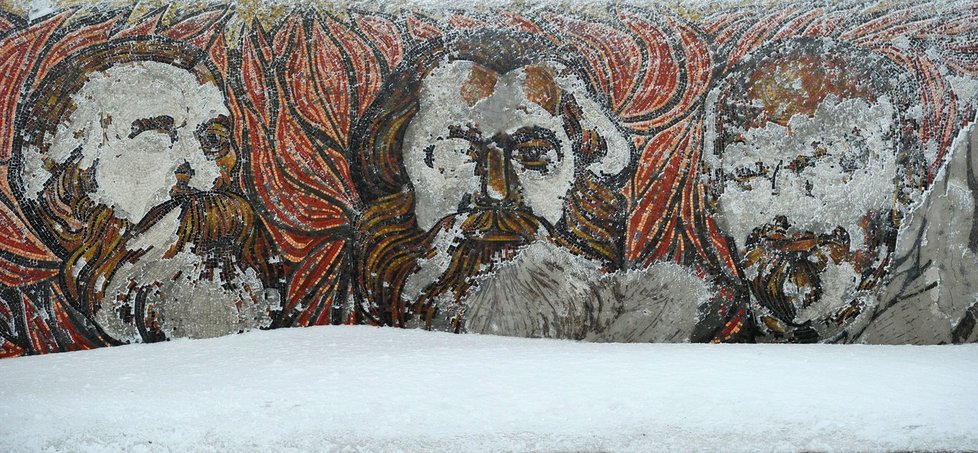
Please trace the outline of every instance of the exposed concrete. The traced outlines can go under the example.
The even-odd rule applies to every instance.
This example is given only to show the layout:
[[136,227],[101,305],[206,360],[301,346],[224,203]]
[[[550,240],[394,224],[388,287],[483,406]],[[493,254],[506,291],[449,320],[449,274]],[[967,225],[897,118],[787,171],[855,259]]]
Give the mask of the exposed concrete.
[[902,344],[933,344],[977,341],[978,332],[961,329],[958,338],[954,330],[978,313],[978,255],[978,179],[978,129],[972,126],[959,135],[948,162],[922,204],[912,215],[898,239],[891,281],[881,298],[881,305],[873,314],[874,320],[859,340],[869,343]]

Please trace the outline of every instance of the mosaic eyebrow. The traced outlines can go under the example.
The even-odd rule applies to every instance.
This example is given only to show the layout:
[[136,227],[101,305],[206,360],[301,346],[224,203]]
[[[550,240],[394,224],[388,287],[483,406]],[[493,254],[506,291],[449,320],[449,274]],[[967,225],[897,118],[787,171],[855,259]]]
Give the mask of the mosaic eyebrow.
[[158,131],[166,133],[170,138],[171,141],[177,141],[177,136],[175,122],[171,116],[167,115],[160,115],[154,117],[137,119],[132,122],[131,131],[128,138],[132,139],[144,132],[149,131]]

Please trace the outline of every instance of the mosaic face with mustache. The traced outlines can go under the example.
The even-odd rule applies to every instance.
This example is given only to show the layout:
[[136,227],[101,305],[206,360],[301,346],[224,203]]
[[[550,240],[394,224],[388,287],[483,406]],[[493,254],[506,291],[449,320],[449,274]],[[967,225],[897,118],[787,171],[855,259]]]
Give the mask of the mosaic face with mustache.
[[[405,167],[416,190],[416,209],[419,227],[428,231],[445,216],[478,210],[492,216],[502,212],[532,212],[535,218],[542,219],[552,228],[562,214],[563,197],[573,184],[574,170],[574,153],[560,118],[555,115],[560,92],[550,68],[542,65],[519,68],[502,75],[471,61],[455,61],[435,69],[424,82],[420,109],[405,133]],[[487,240],[507,241],[524,239],[499,230],[481,234]]]
[[865,328],[869,313],[876,306],[875,289],[883,281],[904,211],[916,194],[923,174],[917,150],[904,140],[909,121],[902,116],[906,106],[882,93],[900,93],[892,64],[867,52],[813,40],[797,40],[768,51],[762,51],[728,79],[722,92],[714,93],[717,105],[715,154],[708,160],[720,225],[731,235],[739,252],[743,278],[751,293],[752,309],[760,341],[844,341]]
[[[588,95],[581,80],[560,64],[525,49],[533,45],[498,37],[472,38],[471,43],[491,43],[500,47],[469,48],[454,42],[453,51],[433,52],[422,75],[405,75],[389,89],[396,91],[384,98],[376,117],[366,118],[370,137],[353,144],[359,152],[353,162],[360,194],[369,203],[360,220],[359,291],[366,303],[363,312],[376,323],[404,326],[420,323],[426,327],[450,330],[484,331],[478,320],[466,315],[463,299],[477,287],[481,278],[517,256],[531,244],[543,242],[589,261],[593,268],[616,269],[620,266],[624,200],[615,190],[617,179],[628,163],[628,143]],[[498,313],[508,296],[484,296]],[[527,298],[520,310],[530,313],[538,308]],[[539,332],[506,331],[515,335],[543,335]]]
[[203,65],[195,65],[192,51],[151,41],[136,41],[130,45],[97,49],[76,59],[71,70],[58,71],[39,92],[41,97],[28,112],[21,150],[24,203],[45,240],[65,259],[64,283],[73,303],[107,335],[118,342],[157,341],[177,337],[212,337],[268,324],[270,307],[278,300],[276,270],[269,264],[270,244],[247,201],[231,186],[237,157],[230,140],[229,114],[222,94]]

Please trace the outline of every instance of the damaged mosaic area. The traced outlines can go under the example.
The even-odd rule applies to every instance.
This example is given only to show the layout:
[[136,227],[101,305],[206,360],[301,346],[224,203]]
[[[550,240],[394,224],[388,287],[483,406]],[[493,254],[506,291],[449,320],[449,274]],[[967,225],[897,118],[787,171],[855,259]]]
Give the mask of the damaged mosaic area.
[[978,161],[972,129],[978,90],[978,3],[903,1],[769,4],[592,5],[573,14],[553,3],[472,5],[450,10],[410,3],[393,8],[281,3],[138,4],[33,2],[29,8],[0,6],[0,358],[180,338],[205,338],[258,329],[335,324],[362,324],[471,333],[613,342],[792,342],[937,344],[978,341]]

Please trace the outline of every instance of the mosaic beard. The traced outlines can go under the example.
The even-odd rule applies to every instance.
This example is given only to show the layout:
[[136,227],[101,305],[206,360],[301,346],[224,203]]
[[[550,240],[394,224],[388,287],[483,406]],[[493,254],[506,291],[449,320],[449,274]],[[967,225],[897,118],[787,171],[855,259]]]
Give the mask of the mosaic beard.
[[[862,304],[855,292],[870,289],[875,279],[867,279],[863,271],[866,267],[866,253],[851,253],[849,234],[841,226],[828,234],[819,234],[809,231],[794,231],[783,216],[773,222],[755,229],[748,238],[743,256],[743,267],[748,276],[748,283],[754,298],[755,316],[765,328],[775,335],[796,342],[813,342],[826,339],[842,329],[863,310]],[[804,319],[803,311],[827,302],[823,299],[826,292],[825,271],[830,264],[840,265],[847,262],[862,276],[857,286],[846,292],[847,297],[840,307],[827,307],[830,314],[820,319]]]
[[269,324],[269,301],[265,291],[273,288],[280,273],[277,267],[267,262],[273,253],[270,240],[259,227],[254,211],[245,199],[233,193],[189,191],[175,198],[180,210],[175,242],[166,250],[160,263],[135,263],[147,276],[156,275],[156,279],[147,278],[130,287],[125,300],[132,303],[134,312],[145,320],[137,318],[136,323],[143,341],[156,341],[165,339],[172,335],[195,338],[207,338]]
[[[434,282],[425,289],[416,305],[422,315],[425,326],[430,328],[438,315],[439,301],[447,298],[452,304],[447,311],[452,312],[456,305],[475,283],[477,277],[493,271],[495,265],[512,260],[526,246],[544,238],[541,234],[549,231],[547,223],[526,210],[516,209],[509,210],[493,209],[462,213],[446,217],[439,224],[446,228],[459,224],[460,234],[449,248],[451,259],[447,270]],[[450,313],[451,330],[458,331],[460,327],[460,319],[456,313]]]
[[[362,294],[367,296],[362,312],[375,323],[403,326],[419,314],[428,325],[437,311],[435,300],[449,295],[454,299],[462,297],[478,275],[491,270],[494,263],[512,259],[522,247],[539,239],[541,231],[548,231],[547,223],[526,210],[516,209],[498,209],[476,210],[443,217],[428,233],[418,229],[413,214],[413,195],[396,194],[378,200],[365,211],[360,223],[361,236],[357,242],[362,245],[359,261],[358,283]],[[435,249],[434,241],[441,231],[458,231],[446,249],[451,255],[450,264],[444,273],[425,288],[419,300],[406,301],[402,294],[404,285],[408,277],[417,271],[419,260],[433,257],[440,251]]]
[[[68,291],[90,317],[100,310],[116,309],[123,323],[137,326],[142,341],[149,342],[166,339],[166,335],[149,302],[160,297],[167,297],[166,290],[181,276],[186,280],[185,269],[174,269],[169,277],[129,282],[127,294],[106,294],[107,285],[121,274],[123,266],[140,266],[153,265],[162,272],[167,272],[165,263],[184,251],[199,258],[198,274],[190,277],[190,281],[220,282],[226,291],[250,294],[253,303],[264,296],[261,289],[276,286],[280,270],[267,262],[273,253],[270,241],[257,226],[254,212],[246,200],[236,194],[219,192],[203,192],[178,185],[172,192],[174,198],[153,208],[137,225],[115,215],[111,208],[104,205],[94,205],[84,220],[83,234],[66,263],[65,278]],[[155,264],[147,262],[150,249],[135,247],[134,243],[174,210],[178,210],[177,224],[175,241],[167,246]],[[254,269],[260,281],[240,286],[244,278],[240,269]],[[246,301],[243,305],[255,305]]]
[[[476,209],[445,217],[428,232],[418,229],[414,212],[414,191],[400,192],[378,198],[369,205],[358,220],[356,266],[358,312],[365,322],[403,327],[420,318],[429,326],[438,309],[435,299],[457,303],[474,283],[477,277],[492,270],[495,263],[511,260],[527,245],[542,239],[550,240],[575,255],[601,263],[609,270],[620,268],[623,223],[619,215],[624,209],[625,201],[621,195],[588,177],[580,177],[565,198],[563,217],[554,226],[525,209]],[[407,300],[402,294],[406,280],[418,270],[419,261],[434,257],[437,253],[434,242],[439,232],[457,228],[459,232],[452,244],[437,246],[451,253],[451,262],[446,271],[422,292],[421,300]]]

